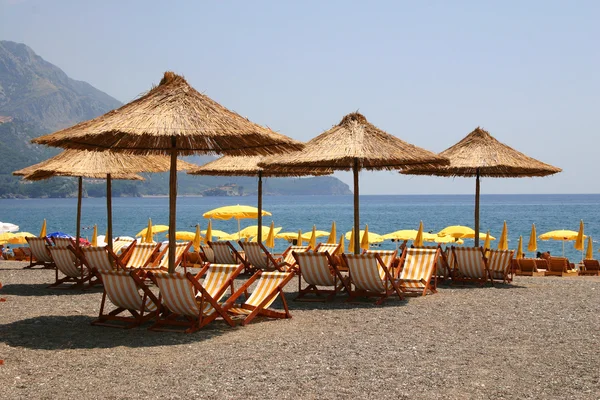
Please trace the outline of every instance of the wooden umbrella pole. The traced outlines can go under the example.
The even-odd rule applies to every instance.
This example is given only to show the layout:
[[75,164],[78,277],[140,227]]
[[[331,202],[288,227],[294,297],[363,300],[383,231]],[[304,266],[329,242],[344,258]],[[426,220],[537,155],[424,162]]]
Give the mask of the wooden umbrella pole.
[[360,254],[360,248],[359,211],[359,179],[358,175],[359,171],[358,160],[356,157],[353,164],[354,191],[354,232],[355,230],[354,239],[354,254]]
[[169,273],[175,273],[176,237],[176,208],[177,186],[177,146],[176,137],[172,135],[171,139],[172,149],[171,148],[169,191],[169,241],[168,245],[169,249],[168,268]]
[[81,177],[82,176],[78,177],[78,195],[77,210],[76,225],[77,223],[76,230],[76,246],[79,247],[80,237],[81,218],[82,198],[82,182],[83,178]]
[[113,247],[112,238],[112,179],[111,174],[107,174],[106,183],[107,210],[107,237],[105,240],[109,248],[111,251]]
[[475,229],[474,246],[479,248],[479,219],[480,197],[480,172],[479,167],[476,172],[476,179],[475,202],[475,222],[474,231]]
[[258,173],[258,233],[257,237],[258,243],[262,243],[262,173],[260,170]]

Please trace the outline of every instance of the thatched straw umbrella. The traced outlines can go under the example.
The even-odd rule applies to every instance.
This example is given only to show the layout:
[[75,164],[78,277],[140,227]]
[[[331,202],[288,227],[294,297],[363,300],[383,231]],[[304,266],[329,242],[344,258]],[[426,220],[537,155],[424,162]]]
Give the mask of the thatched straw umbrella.
[[109,112],[101,116],[55,133],[37,138],[33,143],[69,148],[96,150],[109,150],[137,154],[157,154],[170,155],[171,159],[169,195],[170,199],[169,220],[169,272],[174,272],[175,250],[177,179],[176,170],[176,161],[178,154],[185,155],[213,153],[236,155],[268,155],[280,152],[302,149],[303,144],[285,136],[274,132],[270,129],[256,124],[225,108],[216,102],[192,88],[184,78],[171,72],[166,72],[159,85],[151,89],[148,93],[118,109]]
[[[358,174],[361,169],[376,170],[389,170],[398,169],[413,165],[433,165],[448,163],[446,159],[426,150],[405,142],[381,130],[368,122],[364,116],[358,113],[352,113],[345,116],[340,123],[308,142],[304,150],[280,156],[269,157],[259,165],[272,170],[285,170],[299,172],[306,172],[318,170],[352,170],[354,177],[354,231],[359,233],[359,193]],[[354,236],[354,248],[356,253],[360,251],[359,235]]]
[[188,174],[197,175],[224,176],[258,176],[258,234],[257,241],[262,243],[262,177],[283,177],[313,175],[325,175],[332,174],[334,170],[318,170],[301,172],[299,171],[285,171],[269,170],[258,166],[258,163],[264,159],[264,157],[258,156],[225,156],[194,169],[188,170]]
[[435,167],[417,166],[403,170],[399,173],[410,175],[430,175],[452,177],[476,177],[475,202],[475,236],[475,246],[479,246],[479,213],[480,191],[480,177],[508,177],[512,178],[527,177],[541,177],[561,172],[561,169],[534,159],[498,141],[486,131],[478,127],[455,145],[438,154],[451,160],[449,166],[439,166]]
[[[107,244],[112,248],[112,179],[133,180],[145,180],[133,172],[164,172],[170,169],[170,158],[163,156],[140,156],[114,153],[109,151],[101,152],[67,150],[51,158],[39,163],[14,172],[13,174],[32,181],[46,179],[56,176],[69,176],[78,177],[78,195],[76,237],[79,245],[82,195],[82,178],[107,179],[107,225],[108,229]],[[178,170],[184,170],[197,167],[196,165],[179,160],[177,166]]]

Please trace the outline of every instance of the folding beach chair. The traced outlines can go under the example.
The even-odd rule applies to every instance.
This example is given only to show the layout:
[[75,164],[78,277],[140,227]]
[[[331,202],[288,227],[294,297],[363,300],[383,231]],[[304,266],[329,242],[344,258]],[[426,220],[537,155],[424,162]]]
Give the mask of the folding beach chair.
[[490,279],[493,285],[494,280],[502,281],[502,283],[506,283],[513,278],[508,277],[510,271],[512,275],[512,267],[511,267],[514,254],[514,250],[504,250],[492,249],[486,251],[486,258],[485,258]]
[[583,267],[579,270],[578,275],[583,276],[600,276],[600,263],[598,260],[594,259],[584,259],[583,262]]
[[517,260],[518,267],[516,275],[521,276],[544,276],[544,272],[540,272],[537,265],[540,259],[532,258],[522,258]]
[[125,255],[125,257],[121,260],[124,264],[124,268],[129,269],[138,269],[143,268],[148,266],[159,251],[161,244],[141,243],[133,243],[130,248]]
[[55,246],[59,246],[66,247],[70,246],[70,245],[75,247],[75,240],[72,239],[67,237],[53,237],[52,240]]
[[212,248],[208,245],[201,245],[200,250],[201,254],[203,257],[203,261],[206,262],[214,263],[215,261],[215,254]]
[[436,247],[435,249],[413,248],[405,248],[402,256],[400,262],[403,266],[397,281],[398,287],[404,292],[420,294],[424,297],[428,292],[437,293],[437,278],[434,273],[442,249]]
[[23,268],[31,268],[37,265],[41,265],[44,268],[54,268],[55,266],[52,257],[47,249],[53,245],[47,237],[40,238],[34,237],[25,237],[26,241],[28,242],[31,253],[30,260],[30,265]]
[[[93,275],[90,270],[79,261],[72,246],[51,246],[48,249],[56,267],[56,274],[55,283],[49,286],[49,288],[59,288],[60,285],[64,283],[74,283],[68,287],[70,288],[81,287],[92,279]],[[63,278],[59,279],[59,271],[66,276]]]
[[379,297],[375,304],[382,304],[385,299],[391,295],[396,294],[401,300],[404,298],[400,289],[391,272],[377,254],[366,254],[357,255],[349,254],[342,254],[343,259],[349,270],[351,281],[355,288],[349,292],[350,297],[349,301],[357,297]]
[[[425,249],[440,249],[440,253],[437,260],[436,268],[433,275],[437,278],[437,281],[441,280],[444,281],[452,276],[451,266],[453,262],[453,255],[449,247],[442,249],[440,244],[437,246],[422,246],[418,248]],[[411,248],[415,248],[412,245]]]
[[548,268],[545,272],[545,276],[558,276],[562,277],[567,276],[577,276],[577,271],[569,269],[570,265],[568,258],[562,257],[550,257],[548,260]]
[[291,245],[293,246],[289,246],[282,254],[281,257],[283,261],[290,265],[290,269],[294,269],[296,265],[296,260],[293,255],[293,252],[300,253],[307,252],[310,248],[310,246],[303,246]]
[[314,250],[315,252],[322,253],[327,252],[331,257],[338,255],[339,251],[341,247],[341,244],[337,243],[329,244],[331,243],[319,243]]
[[[131,328],[137,326],[155,317],[160,312],[160,301],[136,274],[134,270],[113,270],[99,272],[104,288],[99,315],[99,317],[90,324],[96,325],[120,328]],[[107,297],[116,308],[105,314],[106,301]],[[120,315],[127,311],[131,316]],[[116,322],[123,322],[127,324],[120,324]]]
[[[294,299],[297,301],[330,301],[344,288],[348,293],[350,290],[348,277],[343,277],[341,273],[333,261],[331,255],[327,252],[318,253],[316,252],[302,252],[298,253],[294,252],[293,255],[296,260],[298,268],[298,296]],[[303,298],[308,294],[315,294],[318,298]],[[302,289],[302,279],[309,285],[304,289]],[[332,289],[320,289],[316,286],[329,287]],[[326,293],[328,296],[324,298],[319,297]]]
[[[156,323],[149,329],[159,331],[170,331],[190,333],[197,331],[220,316],[231,326],[236,325],[218,302],[224,295],[229,287],[233,293],[234,280],[244,268],[243,264],[235,265],[226,265],[212,264],[204,267],[202,272],[195,276],[190,273],[158,274],[149,273],[149,278],[160,288],[162,304],[165,312],[159,316]],[[204,273],[207,275],[202,285],[199,280]],[[237,295],[241,295],[244,291]]]
[[211,242],[209,240],[208,244],[212,250],[214,255],[214,263],[221,264],[235,264],[242,263],[245,267],[248,271],[248,265],[247,261],[235,248],[229,241],[225,241]]
[[275,259],[271,253],[266,249],[262,243],[254,242],[246,242],[238,241],[239,245],[244,251],[246,255],[248,263],[252,268],[254,270],[270,271],[269,270],[287,271],[290,266],[281,258]]
[[363,251],[363,254],[377,254],[381,259],[388,269],[392,272],[392,276],[396,279],[400,271],[400,264],[396,262],[397,260],[397,250],[372,250],[370,249]]
[[[183,273],[187,272],[187,268],[185,264],[185,259],[188,253],[191,246],[192,246],[192,242],[186,242],[182,243],[176,243],[175,264],[175,268],[183,268]],[[160,253],[154,262],[150,265],[142,268],[145,270],[160,271],[168,271],[169,248],[167,245],[164,250]]]
[[475,282],[484,285],[489,277],[484,257],[484,251],[482,247],[456,247],[452,246],[451,249],[453,256],[453,281],[460,282]]
[[[251,322],[257,315],[273,318],[291,318],[283,290],[285,286],[295,275],[291,272],[268,272],[258,271],[223,304],[223,309],[233,315],[243,317],[241,324],[244,326]],[[235,300],[243,293],[245,293],[251,284],[258,279],[258,281],[255,289],[243,304],[234,304]],[[281,297],[284,309],[283,312],[274,310],[268,307],[274,302],[279,295]]]
[[117,255],[122,255],[127,251],[131,249],[131,247],[130,246],[134,243],[138,243],[134,240],[130,240],[120,239],[113,242],[112,251]]

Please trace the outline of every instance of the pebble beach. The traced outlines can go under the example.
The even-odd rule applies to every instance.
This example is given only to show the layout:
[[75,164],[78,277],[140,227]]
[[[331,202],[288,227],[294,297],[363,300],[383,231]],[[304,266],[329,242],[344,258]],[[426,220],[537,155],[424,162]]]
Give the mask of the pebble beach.
[[[339,398],[512,399],[533,398],[556,399],[600,399],[600,277],[515,277],[512,284],[481,287],[441,285],[437,294],[404,300],[390,299],[380,307],[368,301],[348,304],[343,296],[330,303],[302,303],[293,301],[297,287],[296,278],[286,287],[292,320],[258,320],[245,327],[230,328],[219,321],[193,334],[182,334],[147,331],[148,324],[129,330],[90,326],[99,311],[102,290],[52,290],[45,287],[54,280],[54,270],[22,270],[23,262],[0,262],[0,296],[7,300],[0,304],[0,375],[1,398],[9,399],[100,398],[104,399],[263,398]],[[282,308],[279,299],[274,308]]]

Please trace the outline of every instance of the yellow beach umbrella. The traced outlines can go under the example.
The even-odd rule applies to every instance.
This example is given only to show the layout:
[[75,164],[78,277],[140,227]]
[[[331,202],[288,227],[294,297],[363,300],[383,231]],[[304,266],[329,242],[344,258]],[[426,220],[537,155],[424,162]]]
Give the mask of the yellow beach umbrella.
[[226,232],[220,230],[212,229],[211,228],[210,233],[208,229],[206,230],[202,230],[201,233],[204,237],[206,239],[208,238],[212,239],[216,237],[216,238],[221,239],[221,238],[229,236],[230,234]]
[[46,230],[47,228],[46,218],[45,220],[44,218],[43,223],[40,232],[39,237],[45,237],[47,234]]
[[593,259],[593,245],[592,238],[590,235],[588,238],[587,248],[585,258],[588,259]]
[[336,229],[336,224],[334,220],[332,223],[332,224],[328,240],[327,241],[328,244],[335,244],[336,242],[336,234],[337,236]]
[[146,231],[144,237],[144,242],[147,243],[153,243],[152,224],[150,217],[148,221],[148,226],[146,229]]
[[533,252],[537,251],[537,238],[535,224],[532,224],[532,227],[529,240],[527,249],[529,252]]
[[[328,237],[330,234],[330,232],[318,230],[316,230],[315,233],[315,237],[317,238],[324,237]],[[303,240],[308,241],[311,239],[312,235],[312,229],[311,232],[304,233],[303,236]]]
[[284,239],[290,241],[297,239],[298,233],[296,232],[280,232],[275,235],[275,239]]
[[9,232],[5,232],[0,234],[0,244],[6,244],[10,242],[8,241],[12,239],[16,236],[14,234]]
[[[175,236],[176,240],[187,241],[193,241],[195,238],[196,233],[195,232],[187,231],[176,231]],[[165,237],[169,237],[168,232],[165,236]]]
[[504,221],[502,233],[498,244],[498,250],[508,250],[508,233],[506,221]]
[[275,247],[275,231],[274,222],[272,221],[266,240],[266,246],[271,248],[271,249]]
[[93,230],[92,238],[91,242],[91,246],[97,247],[98,245],[98,235],[97,226],[95,223]]
[[470,234],[475,235],[475,231],[471,228],[466,226],[455,225],[457,226],[449,226],[443,229],[439,232],[438,233],[439,236],[451,236],[455,238],[463,238],[465,235]]
[[489,230],[488,230],[485,236],[485,239],[483,248],[486,249],[490,249],[491,247],[491,243],[490,243],[492,239],[490,238],[492,238],[490,234]]
[[418,232],[417,230],[397,230],[399,231],[392,232],[382,236],[383,240],[392,240],[390,239],[401,241],[415,240],[416,237]]
[[365,231],[361,232],[362,235],[360,245],[362,250],[369,250],[369,238],[368,223],[365,227]]
[[299,230],[298,233],[296,241],[296,245],[301,246],[302,246],[303,241],[302,232],[303,231]]
[[[151,234],[152,235],[154,235],[160,233],[167,232],[169,228],[168,227],[167,225],[153,225],[151,224],[151,220],[149,218],[149,223]],[[144,237],[149,234],[148,233],[148,226],[140,231],[134,236],[138,237]]]
[[446,244],[450,243],[451,244],[462,244],[464,243],[463,239],[456,239],[450,236],[444,236],[442,237],[437,235],[433,235],[435,236],[433,241],[436,243]]
[[420,222],[418,232],[413,244],[416,247],[422,247],[423,245],[423,224],[421,220]]
[[583,220],[580,220],[580,226],[577,237],[575,241],[574,247],[576,250],[583,251],[585,243],[584,242],[584,225]]
[[524,256],[523,251],[522,236],[520,236],[519,239],[517,251],[516,258],[519,259],[523,258]]
[[339,254],[341,254],[345,252],[345,245],[344,234],[340,235],[339,241],[340,247]]
[[9,245],[10,244],[26,244],[27,242],[25,238],[28,237],[34,237],[36,236],[31,233],[27,232],[18,232],[13,234],[13,237],[8,240]]
[[[479,239],[484,241],[489,233],[489,237],[490,241],[496,240],[496,238],[490,234],[488,229],[487,233],[480,233],[479,235]],[[475,238],[475,234],[474,233],[472,234],[467,234],[462,237],[462,239],[473,239]]]
[[[354,241],[355,232],[353,227],[352,230],[350,233],[348,251],[349,253],[354,254],[355,240]],[[348,238],[348,234],[346,234],[346,238]]]
[[316,227],[317,226],[313,225],[312,232],[309,241],[309,246],[314,249],[316,248],[316,237],[317,239],[316,232]]
[[[258,226],[256,225],[246,227],[239,232],[239,237],[244,239],[249,238],[258,237]],[[263,226],[261,231],[262,235],[262,238],[264,241],[269,233],[269,227]],[[282,227],[274,228],[275,235],[276,234],[281,231]],[[238,236],[238,234],[231,234],[230,236]]]
[[[538,236],[539,239],[544,240],[553,240],[562,241],[563,253],[564,257],[564,245],[566,241],[576,240],[579,233],[575,231],[569,230],[556,230],[554,231],[550,231],[542,234]],[[585,234],[583,238],[586,238]]]
[[213,232],[212,227],[212,220],[209,219],[209,220],[205,235],[205,241],[207,242],[212,241]]
[[[192,240],[192,244],[193,246],[194,252],[199,252],[200,250],[202,238],[201,233],[200,224],[197,224],[194,236]],[[206,237],[208,241],[208,238],[211,236],[207,235]]]
[[[238,223],[238,232],[241,232],[240,221],[242,219],[257,219],[259,214],[258,208],[250,206],[237,204],[239,205],[226,206],[211,210],[203,214],[203,217],[209,219],[228,220],[233,218],[237,219]],[[261,216],[270,216],[272,215],[269,211],[262,210]]]

